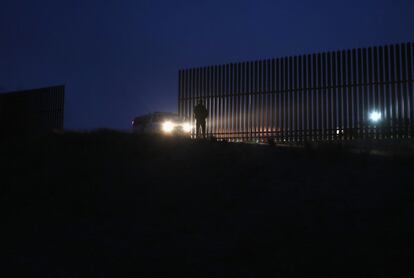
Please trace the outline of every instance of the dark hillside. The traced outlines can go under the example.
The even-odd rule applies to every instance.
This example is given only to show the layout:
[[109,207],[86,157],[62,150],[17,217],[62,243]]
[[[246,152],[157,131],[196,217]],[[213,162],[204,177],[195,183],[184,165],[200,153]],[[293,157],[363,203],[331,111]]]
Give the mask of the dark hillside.
[[337,147],[311,151],[256,145],[221,143],[147,137],[104,131],[91,133],[67,133],[1,143],[0,148],[2,223],[2,271],[7,271],[21,277],[127,277],[136,275],[140,277],[163,276],[220,277],[269,277],[269,273],[280,274],[274,277],[303,277],[313,273],[331,277],[406,277],[413,257],[414,211],[414,171],[412,158],[387,157],[351,153]]

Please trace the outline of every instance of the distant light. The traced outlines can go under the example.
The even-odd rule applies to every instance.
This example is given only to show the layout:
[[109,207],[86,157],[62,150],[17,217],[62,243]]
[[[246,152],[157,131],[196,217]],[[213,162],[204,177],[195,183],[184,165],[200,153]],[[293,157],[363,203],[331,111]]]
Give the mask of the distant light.
[[185,133],[186,132],[191,132],[192,128],[191,124],[189,123],[184,123],[182,126],[182,127]]
[[382,117],[381,113],[377,111],[373,111],[369,114],[369,118],[371,122],[376,123],[380,121]]
[[166,121],[168,122],[164,122],[162,125],[162,130],[167,133],[171,133],[174,129],[175,125],[170,121]]

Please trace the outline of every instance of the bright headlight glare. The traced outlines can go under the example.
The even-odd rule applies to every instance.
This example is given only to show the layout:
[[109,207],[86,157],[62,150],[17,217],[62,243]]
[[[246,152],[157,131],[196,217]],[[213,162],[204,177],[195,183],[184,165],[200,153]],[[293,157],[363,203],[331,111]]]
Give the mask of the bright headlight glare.
[[380,112],[376,111],[372,111],[369,115],[369,118],[371,122],[375,123],[380,121],[382,116]]
[[162,130],[167,133],[168,133],[172,132],[175,126],[174,123],[170,122],[172,121],[167,121],[165,122],[164,122],[162,126]]
[[191,124],[189,123],[185,123],[182,125],[184,132],[191,132],[192,128]]

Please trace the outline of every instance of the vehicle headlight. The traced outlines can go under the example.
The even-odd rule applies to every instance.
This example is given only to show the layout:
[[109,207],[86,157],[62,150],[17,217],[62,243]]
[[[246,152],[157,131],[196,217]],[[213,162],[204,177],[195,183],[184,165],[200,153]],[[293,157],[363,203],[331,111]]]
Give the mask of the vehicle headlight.
[[162,126],[162,130],[167,133],[169,133],[173,131],[175,126],[174,123],[171,122],[171,121],[167,121],[163,123]]
[[184,123],[182,126],[184,132],[191,132],[192,128],[191,124],[189,123]]

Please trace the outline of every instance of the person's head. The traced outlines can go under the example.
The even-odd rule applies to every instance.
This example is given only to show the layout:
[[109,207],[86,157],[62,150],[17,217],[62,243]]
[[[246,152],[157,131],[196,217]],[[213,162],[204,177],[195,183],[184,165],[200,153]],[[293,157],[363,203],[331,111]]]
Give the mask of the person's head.
[[197,103],[202,105],[203,103],[202,99],[200,99],[197,101],[199,102]]

